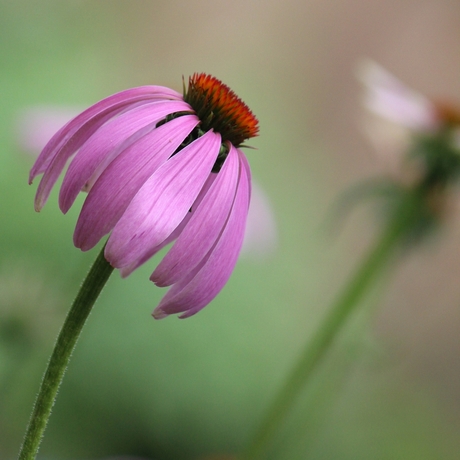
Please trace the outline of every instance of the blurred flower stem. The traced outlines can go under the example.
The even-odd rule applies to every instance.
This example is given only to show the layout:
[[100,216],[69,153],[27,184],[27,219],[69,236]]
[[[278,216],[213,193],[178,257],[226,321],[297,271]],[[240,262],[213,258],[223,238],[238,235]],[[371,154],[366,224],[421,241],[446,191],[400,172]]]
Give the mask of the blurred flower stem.
[[414,190],[407,190],[401,198],[380,238],[371,249],[349,282],[331,306],[326,317],[304,349],[283,386],[276,396],[241,459],[251,460],[264,458],[264,454],[277,430],[280,426],[302,390],[312,377],[348,320],[357,307],[363,296],[390,261],[406,238],[417,225],[424,216],[425,204],[425,191],[423,187],[418,187]]
[[105,260],[103,248],[91,268],[78,293],[67,316],[59,335],[42,381],[19,456],[19,460],[34,460],[36,456],[60,385],[72,353],[84,325],[95,302],[113,271],[113,267]]

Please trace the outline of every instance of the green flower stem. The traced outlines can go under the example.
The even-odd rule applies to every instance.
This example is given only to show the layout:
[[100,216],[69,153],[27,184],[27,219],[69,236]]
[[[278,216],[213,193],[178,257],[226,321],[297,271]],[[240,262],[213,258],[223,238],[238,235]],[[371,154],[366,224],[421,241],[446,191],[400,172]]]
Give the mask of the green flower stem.
[[103,247],[82,285],[66,318],[57,340],[41,384],[21,450],[19,456],[19,460],[35,460],[57,393],[76,343],[87,318],[92,308],[113,270],[112,266],[105,260]]
[[274,434],[283,421],[303,387],[307,385],[309,379],[314,373],[348,319],[356,308],[367,289],[383,270],[410,229],[412,229],[419,216],[422,196],[418,190],[414,193],[408,193],[375,246],[374,245],[342,292],[332,305],[327,316],[307,345],[284,385],[277,395],[248,447],[240,458],[247,460],[253,460],[262,458]]

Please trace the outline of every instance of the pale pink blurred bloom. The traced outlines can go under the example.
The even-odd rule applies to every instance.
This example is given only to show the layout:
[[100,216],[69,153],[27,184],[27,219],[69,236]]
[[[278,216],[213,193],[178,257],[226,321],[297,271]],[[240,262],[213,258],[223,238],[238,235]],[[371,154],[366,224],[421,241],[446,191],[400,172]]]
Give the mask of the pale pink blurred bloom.
[[277,228],[275,217],[269,198],[262,188],[258,184],[253,181],[252,186],[252,192],[245,233],[242,250],[242,254],[246,255],[252,258],[263,258],[275,251],[278,239]]
[[384,68],[375,62],[369,60],[365,60],[359,65],[357,73],[359,78],[366,88],[363,99],[363,104],[370,112],[394,123],[405,127],[413,131],[432,131],[438,128],[439,124],[439,120],[436,108],[429,99],[404,84]]
[[82,108],[51,105],[43,105],[39,106],[33,106],[22,110],[17,117],[16,126],[16,137],[18,146],[24,151],[33,156],[37,156],[42,150],[53,135],[69,121],[81,112]]
[[[441,137],[449,150],[455,151],[460,149],[460,111],[451,103],[435,101],[426,97],[405,85],[380,65],[367,59],[358,66],[357,76],[364,85],[363,104],[366,110],[363,119],[363,125],[370,141],[374,146],[383,170],[399,183],[410,187],[415,186],[425,179],[433,165],[426,161],[426,156],[414,154],[422,152],[421,139]],[[447,193],[443,182],[441,187],[433,187],[429,196],[431,209],[440,217],[452,216],[459,207],[458,193]],[[440,155],[445,155],[441,150]]]
[[70,209],[80,191],[88,192],[75,229],[74,245],[84,251],[93,248],[106,234],[110,233],[105,249],[105,257],[113,267],[119,268],[123,276],[127,276],[169,243],[176,241],[149,278],[159,287],[172,286],[153,313],[157,319],[179,312],[183,318],[195,314],[211,301],[227,282],[235,265],[242,245],[251,194],[251,174],[248,162],[241,148],[243,141],[258,135],[258,121],[246,105],[225,85],[215,78],[204,74],[194,74],[189,80],[188,90],[182,95],[166,87],[146,86],[129,89],[103,99],[78,115],[64,126],[49,140],[30,172],[30,183],[38,175],[43,174],[36,194],[35,208],[38,212],[45,204],[53,187],[69,161],[59,195],[59,206],[64,213]]
[[377,159],[381,165],[390,175],[405,183],[411,183],[418,178],[420,171],[420,165],[413,161],[408,162],[406,154],[411,144],[414,134],[434,132],[442,125],[437,108],[429,99],[407,86],[395,77],[383,67],[371,60],[363,60],[357,68],[357,77],[364,86],[362,102],[366,112],[362,118],[362,126],[377,155]]

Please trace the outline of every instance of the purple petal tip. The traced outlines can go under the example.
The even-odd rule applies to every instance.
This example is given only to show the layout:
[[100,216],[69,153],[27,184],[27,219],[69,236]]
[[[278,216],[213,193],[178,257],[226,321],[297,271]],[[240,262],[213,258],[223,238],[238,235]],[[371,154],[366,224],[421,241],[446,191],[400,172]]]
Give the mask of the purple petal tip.
[[154,319],[158,320],[166,318],[168,316],[169,316],[168,314],[164,312],[161,308],[157,308],[153,311],[152,315]]

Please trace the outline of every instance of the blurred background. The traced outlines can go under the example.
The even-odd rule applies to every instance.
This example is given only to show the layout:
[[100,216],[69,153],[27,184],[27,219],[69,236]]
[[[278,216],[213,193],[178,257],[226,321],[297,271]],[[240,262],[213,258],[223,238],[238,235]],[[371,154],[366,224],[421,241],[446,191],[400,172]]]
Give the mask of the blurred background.
[[[254,178],[269,201],[276,224],[276,238],[261,251],[246,248],[228,285],[206,309],[188,320],[153,320],[149,315],[164,293],[148,281],[155,259],[123,281],[115,272],[94,310],[78,344],[55,407],[40,454],[42,459],[99,459],[126,455],[155,460],[196,460],[237,453],[243,448],[301,349],[321,320],[329,303],[379,232],[369,205],[358,207],[339,228],[325,228],[328,212],[340,193],[356,182],[385,172],[363,132],[362,90],[354,75],[361,58],[372,58],[424,94],[460,102],[460,4],[455,0],[387,0],[179,1],[0,1],[0,194],[0,459],[13,459],[17,454],[42,373],[63,318],[98,249],[83,254],[72,246],[72,234],[80,204],[64,216],[58,210],[56,192],[40,214],[34,213],[33,200],[37,185],[27,186],[28,173],[36,155],[36,137],[52,135],[32,125],[47,119],[59,124],[62,117],[124,88],[155,83],[182,91],[182,79],[196,71],[210,73],[225,82],[247,103],[260,120],[260,136],[249,143],[258,149],[247,151]],[[299,400],[284,429],[276,436],[267,459],[457,459],[460,448],[460,210],[434,239],[403,259],[367,297],[368,308],[353,321],[309,390]]]

